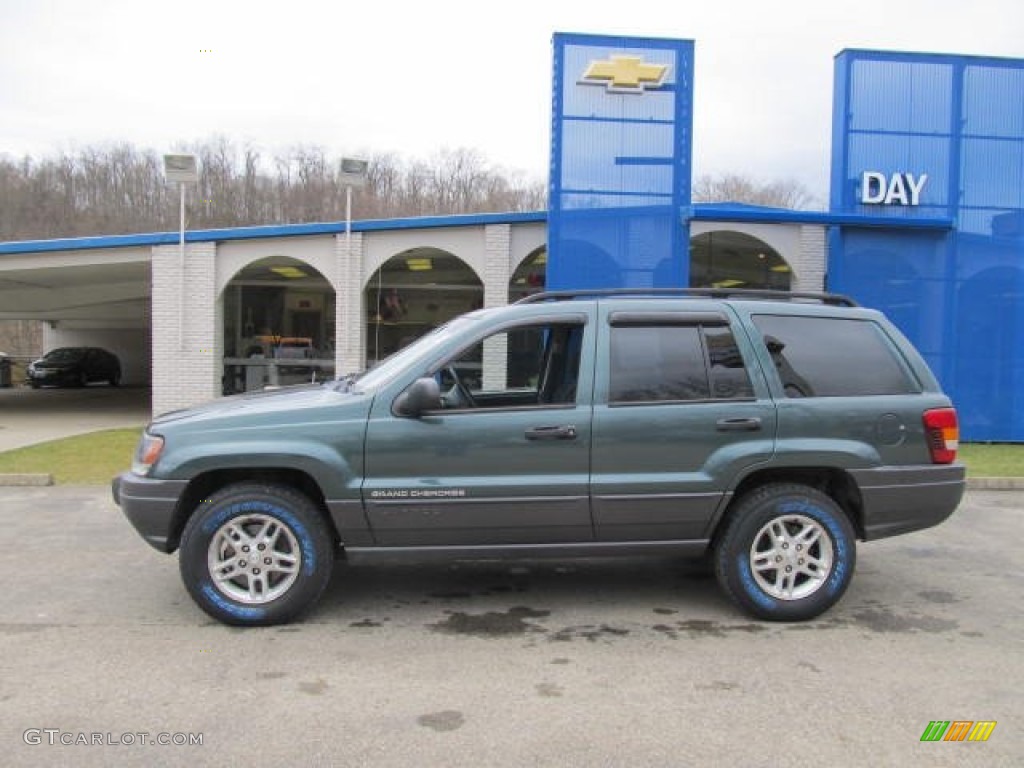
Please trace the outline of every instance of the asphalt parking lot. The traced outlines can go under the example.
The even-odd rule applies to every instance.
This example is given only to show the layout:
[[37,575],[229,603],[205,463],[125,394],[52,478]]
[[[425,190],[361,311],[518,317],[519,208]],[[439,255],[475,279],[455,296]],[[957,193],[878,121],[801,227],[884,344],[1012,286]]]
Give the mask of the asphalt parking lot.
[[[0,488],[0,522],[4,531],[4,599],[0,603],[0,715],[5,765],[106,765],[585,766],[1018,765],[1024,750],[1024,648],[1019,597],[1024,580],[1019,551],[1021,494],[973,491],[955,517],[936,529],[862,546],[854,584],[836,610],[806,625],[756,623],[735,611],[701,570],[675,560],[641,560],[355,568],[341,564],[319,607],[300,624],[245,631],[215,624],[191,604],[178,577],[176,560],[146,547],[112,504],[107,488],[61,486],[52,488]],[[920,742],[932,720],[995,720],[998,724],[986,743]],[[161,734],[172,743],[199,734],[203,744],[149,744]]]

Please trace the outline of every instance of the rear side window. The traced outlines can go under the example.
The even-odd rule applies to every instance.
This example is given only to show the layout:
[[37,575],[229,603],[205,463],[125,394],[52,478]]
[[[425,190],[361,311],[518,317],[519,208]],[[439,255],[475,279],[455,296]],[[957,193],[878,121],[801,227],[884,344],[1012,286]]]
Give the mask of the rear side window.
[[753,318],[773,361],[787,396],[792,397],[826,397],[912,394],[920,392],[920,387],[889,339],[877,324],[869,320],[817,317],[760,315]]
[[611,327],[610,403],[625,403],[708,400],[713,399],[748,399],[754,396],[747,370],[728,326],[622,324]]

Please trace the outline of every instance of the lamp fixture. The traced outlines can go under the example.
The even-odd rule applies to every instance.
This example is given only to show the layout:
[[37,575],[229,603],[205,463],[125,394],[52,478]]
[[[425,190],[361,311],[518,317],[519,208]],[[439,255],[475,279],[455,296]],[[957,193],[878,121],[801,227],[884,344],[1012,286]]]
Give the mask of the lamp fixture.
[[308,276],[306,272],[295,266],[279,266],[277,267],[271,267],[270,270],[282,277],[293,279],[303,278]]

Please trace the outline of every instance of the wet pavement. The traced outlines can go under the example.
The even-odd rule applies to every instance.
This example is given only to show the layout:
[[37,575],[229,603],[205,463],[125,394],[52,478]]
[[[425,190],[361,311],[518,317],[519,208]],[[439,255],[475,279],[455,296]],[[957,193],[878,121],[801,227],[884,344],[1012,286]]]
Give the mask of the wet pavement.
[[[72,764],[77,766],[194,764],[405,766],[628,766],[1017,765],[1023,751],[1024,615],[1018,606],[1024,575],[1019,545],[1024,494],[972,492],[947,523],[928,531],[861,545],[853,584],[837,608],[808,624],[772,624],[752,620],[732,607],[700,565],[665,558],[371,567],[340,564],[319,606],[301,622],[282,627],[246,631],[215,624],[192,604],[179,580],[176,558],[149,549],[121,516],[105,488],[61,487],[42,489],[0,488],[0,522],[5,532],[5,599],[0,602],[0,712],[7,765]],[[921,736],[932,720],[990,720],[998,723],[986,743],[921,743]],[[202,733],[202,746],[123,744],[125,733]],[[60,746],[60,734],[100,733],[115,744]],[[25,732],[30,729],[58,729],[58,744],[26,744]]]

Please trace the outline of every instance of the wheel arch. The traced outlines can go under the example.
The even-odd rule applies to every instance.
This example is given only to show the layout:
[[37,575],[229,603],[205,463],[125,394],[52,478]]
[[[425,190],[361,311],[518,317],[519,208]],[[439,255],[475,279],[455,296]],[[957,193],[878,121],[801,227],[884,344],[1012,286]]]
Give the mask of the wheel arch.
[[172,524],[168,552],[178,548],[182,534],[189,519],[200,503],[217,491],[230,485],[242,483],[254,483],[286,486],[304,494],[315,506],[336,545],[340,540],[339,533],[330,513],[322,490],[313,476],[303,470],[283,467],[233,468],[213,469],[199,474],[191,480],[177,503]]
[[805,485],[816,489],[833,499],[845,513],[859,540],[865,540],[865,532],[863,520],[863,502],[857,483],[850,474],[841,469],[833,467],[787,467],[755,471],[743,478],[733,491],[714,523],[711,539],[714,546],[727,526],[731,514],[741,500],[756,489],[769,484],[794,483]]

